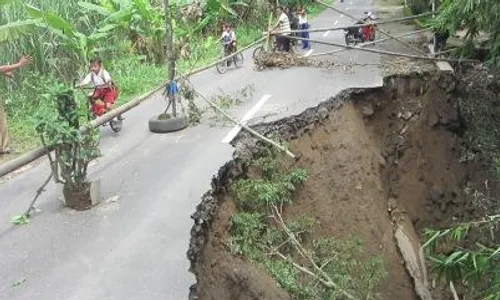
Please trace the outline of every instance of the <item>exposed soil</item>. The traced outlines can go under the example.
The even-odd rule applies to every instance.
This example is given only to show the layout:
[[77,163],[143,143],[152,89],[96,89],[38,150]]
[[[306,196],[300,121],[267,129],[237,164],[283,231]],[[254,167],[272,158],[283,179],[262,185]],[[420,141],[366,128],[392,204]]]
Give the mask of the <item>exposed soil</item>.
[[[418,260],[413,266],[401,256],[400,235],[396,244],[395,232],[409,227],[406,244],[414,247],[417,254],[419,243],[417,236],[427,226],[437,227],[448,226],[452,223],[477,216],[477,208],[464,193],[464,185],[473,176],[479,176],[477,164],[461,162],[464,128],[459,112],[457,97],[452,94],[457,84],[453,76],[421,73],[386,77],[382,88],[348,90],[301,114],[269,124],[257,125],[256,129],[267,135],[277,135],[290,142],[290,150],[298,156],[296,164],[308,170],[309,178],[295,196],[295,203],[284,210],[287,220],[303,214],[314,218],[321,224],[313,231],[316,237],[345,238],[352,235],[362,238],[368,253],[383,256],[388,272],[388,277],[380,288],[382,299],[392,300],[409,299],[431,299],[424,266],[420,271],[421,277],[408,269],[420,268]],[[289,299],[289,297],[262,268],[230,254],[225,245],[231,217],[237,209],[227,190],[231,182],[246,175],[244,158],[258,151],[261,144],[243,131],[235,141],[235,159],[222,168],[213,182],[213,190],[206,194],[193,217],[195,221],[188,255],[198,283],[196,290],[201,300],[269,299]],[[435,299],[447,299],[433,291]],[[418,296],[414,289],[417,282]]]

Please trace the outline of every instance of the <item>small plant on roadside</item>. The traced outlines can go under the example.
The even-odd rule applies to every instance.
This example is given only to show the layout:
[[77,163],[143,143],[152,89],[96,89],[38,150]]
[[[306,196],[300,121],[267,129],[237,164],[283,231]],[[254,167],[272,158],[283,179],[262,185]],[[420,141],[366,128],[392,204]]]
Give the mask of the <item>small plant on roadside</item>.
[[269,209],[274,205],[281,207],[292,203],[292,196],[297,187],[304,183],[307,179],[307,174],[306,170],[299,168],[295,168],[285,173],[286,163],[285,158],[283,154],[274,149],[270,149],[260,157],[256,158],[253,163],[254,168],[257,168],[260,172],[261,178],[239,180],[234,185],[234,189],[236,197],[236,203],[244,210],[256,211],[262,209]]
[[20,214],[22,215],[17,215],[13,217],[12,216],[11,222],[12,224],[17,225],[25,225],[30,223],[29,217],[25,214]]
[[77,209],[86,209],[90,207],[90,183],[87,177],[89,163],[100,155],[98,147],[99,143],[99,129],[88,127],[84,130],[80,130],[81,125],[87,125],[87,109],[80,107],[74,96],[73,90],[63,85],[57,85],[45,96],[47,101],[51,101],[53,104],[49,110],[38,112],[36,130],[40,135],[43,145],[50,149],[54,149],[54,158],[51,158],[51,165],[56,182],[63,184],[63,191],[66,202],[70,207]]

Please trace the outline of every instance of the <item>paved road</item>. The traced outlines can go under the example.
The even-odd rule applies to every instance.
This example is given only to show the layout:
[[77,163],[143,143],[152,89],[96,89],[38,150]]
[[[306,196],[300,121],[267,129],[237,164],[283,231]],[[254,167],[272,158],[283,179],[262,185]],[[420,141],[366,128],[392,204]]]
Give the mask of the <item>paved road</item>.
[[[40,211],[28,226],[12,227],[9,222],[12,216],[23,211],[37,188],[49,173],[47,163],[41,163],[0,184],[0,298],[14,300],[28,299],[47,300],[72,299],[76,300],[137,299],[151,299],[173,300],[186,299],[189,285],[195,280],[188,270],[186,255],[191,224],[190,216],[203,193],[209,189],[210,179],[222,164],[231,159],[232,148],[222,140],[228,140],[231,127],[211,126],[207,123],[178,132],[166,135],[152,135],[147,128],[147,119],[162,110],[165,102],[157,95],[127,114],[123,131],[118,135],[112,134],[108,128],[103,128],[101,146],[103,155],[91,168],[91,178],[101,178],[104,199],[116,198],[86,212],[75,212],[61,206],[59,189],[52,182],[41,198],[38,207]],[[245,117],[251,121],[281,118],[301,111],[320,102],[346,88],[379,85],[381,80],[377,67],[355,68],[353,73],[345,73],[342,69],[324,70],[306,68],[258,72],[253,71],[247,52],[247,67],[230,71],[222,76],[210,70],[194,76],[191,82],[206,95],[216,95],[220,90],[230,93],[248,84],[255,85],[256,90],[251,101],[232,109],[231,113],[240,119]],[[311,23],[315,27],[351,24],[348,20],[331,11],[326,11]],[[371,6],[369,0],[347,1],[338,7],[349,7],[352,14],[359,15]],[[380,59],[372,54],[345,53],[342,57],[374,62]],[[344,40],[341,32],[332,32],[319,38],[340,43]],[[324,46],[313,45],[314,51],[326,50]],[[17,286],[12,285],[18,281],[23,282]]]

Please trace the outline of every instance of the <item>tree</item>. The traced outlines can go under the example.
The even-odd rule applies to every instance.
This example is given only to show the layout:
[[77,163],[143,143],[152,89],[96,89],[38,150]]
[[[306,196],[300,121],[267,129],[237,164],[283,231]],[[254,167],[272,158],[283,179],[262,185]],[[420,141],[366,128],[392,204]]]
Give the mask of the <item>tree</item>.
[[473,41],[478,35],[480,31],[487,32],[490,36],[490,61],[500,67],[500,1],[496,0],[443,0],[440,9],[440,13],[436,20],[434,27],[447,29],[453,33],[462,28],[467,29],[467,33],[465,37],[465,45],[464,50],[469,53],[474,47]]

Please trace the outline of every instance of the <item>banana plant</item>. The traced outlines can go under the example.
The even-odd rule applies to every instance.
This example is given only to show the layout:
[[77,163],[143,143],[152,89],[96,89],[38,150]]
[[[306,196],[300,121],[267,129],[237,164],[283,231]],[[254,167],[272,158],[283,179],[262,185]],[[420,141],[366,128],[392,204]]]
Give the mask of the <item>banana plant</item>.
[[159,7],[153,7],[148,0],[101,0],[99,5],[82,1],[78,3],[80,7],[98,14],[104,17],[101,26],[113,26],[128,35],[131,42],[133,50],[142,54],[146,54],[152,60],[159,62],[163,59],[165,41],[164,14]]
[[48,29],[60,38],[59,46],[75,56],[80,62],[87,64],[89,61],[92,54],[105,50],[104,48],[98,48],[99,43],[103,40],[108,37],[110,33],[115,27],[111,25],[100,27],[90,34],[85,34],[75,30],[69,22],[52,12],[44,12],[33,6],[25,4],[29,16],[36,20],[42,20],[37,24]]
[[[28,20],[22,20],[11,22],[4,24],[0,25],[0,43],[10,40],[14,40],[22,35],[33,33],[35,29],[37,24],[41,21],[38,19],[30,19]],[[0,0],[0,9],[3,9],[3,7],[12,2],[15,2],[12,0]]]

